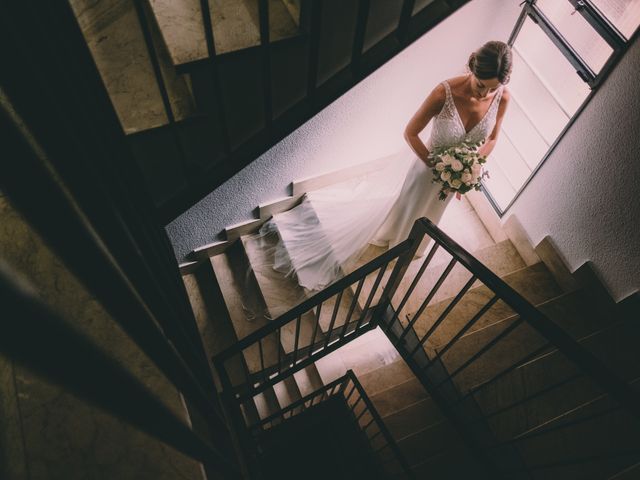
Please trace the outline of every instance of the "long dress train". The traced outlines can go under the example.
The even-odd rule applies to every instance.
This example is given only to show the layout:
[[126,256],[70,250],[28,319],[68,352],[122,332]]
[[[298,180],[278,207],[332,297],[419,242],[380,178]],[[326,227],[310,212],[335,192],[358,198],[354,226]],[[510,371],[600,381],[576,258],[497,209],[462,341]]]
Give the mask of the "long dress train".
[[[432,183],[433,173],[411,150],[403,150],[387,158],[386,167],[361,177],[307,193],[299,205],[292,210],[276,215],[261,228],[260,233],[265,239],[265,245],[272,249],[273,268],[285,274],[295,274],[299,285],[309,290],[319,290],[333,282],[353,264],[370,243],[391,247],[406,239],[416,219],[426,217],[437,225],[453,195],[449,195],[444,201],[438,199],[439,185]],[[466,131],[454,102],[449,85],[445,80],[446,99],[442,109],[434,119],[430,136],[426,144],[428,149],[453,146],[464,142],[478,142],[484,140],[493,129],[503,88],[498,89],[484,117],[470,131]],[[423,242],[418,251],[419,255],[424,253],[428,242]]]

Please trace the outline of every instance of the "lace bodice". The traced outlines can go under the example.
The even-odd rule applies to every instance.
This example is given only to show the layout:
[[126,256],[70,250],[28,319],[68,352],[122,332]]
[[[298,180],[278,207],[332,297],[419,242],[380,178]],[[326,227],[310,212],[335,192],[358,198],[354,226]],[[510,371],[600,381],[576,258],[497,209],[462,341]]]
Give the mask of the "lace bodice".
[[427,142],[427,147],[430,151],[436,148],[447,147],[459,144],[464,141],[477,143],[485,139],[489,136],[495,125],[498,108],[504,87],[500,86],[496,92],[486,113],[482,119],[467,133],[458,111],[455,105],[449,84],[445,81],[442,83],[446,92],[446,99],[442,109],[434,119],[430,136]]

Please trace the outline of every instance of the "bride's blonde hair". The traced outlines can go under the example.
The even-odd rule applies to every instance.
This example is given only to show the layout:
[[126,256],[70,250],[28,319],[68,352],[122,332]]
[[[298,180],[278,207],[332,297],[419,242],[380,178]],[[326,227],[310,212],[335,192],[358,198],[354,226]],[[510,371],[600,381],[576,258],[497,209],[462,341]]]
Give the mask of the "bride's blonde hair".
[[499,41],[489,41],[470,55],[467,66],[470,72],[480,79],[484,79],[497,78],[503,84],[508,84],[512,69],[512,56],[511,49],[506,43]]

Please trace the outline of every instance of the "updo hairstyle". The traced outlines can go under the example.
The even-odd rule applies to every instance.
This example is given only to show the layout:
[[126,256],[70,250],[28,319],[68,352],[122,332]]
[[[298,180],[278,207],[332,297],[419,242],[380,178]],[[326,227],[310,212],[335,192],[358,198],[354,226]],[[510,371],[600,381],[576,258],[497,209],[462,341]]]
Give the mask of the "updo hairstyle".
[[510,78],[512,67],[512,56],[511,49],[506,43],[499,41],[489,41],[470,55],[468,63],[469,70],[479,79],[486,79],[497,78],[501,84],[507,84]]

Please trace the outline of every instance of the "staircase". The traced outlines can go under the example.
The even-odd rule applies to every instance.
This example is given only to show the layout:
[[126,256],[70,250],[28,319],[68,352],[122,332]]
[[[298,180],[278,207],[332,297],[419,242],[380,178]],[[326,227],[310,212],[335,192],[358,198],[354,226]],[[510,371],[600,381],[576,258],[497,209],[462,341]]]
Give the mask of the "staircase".
[[[296,281],[266,267],[264,243],[253,233],[265,219],[258,219],[227,229],[228,240],[195,250],[193,263],[183,266],[184,278],[209,351],[223,377],[220,387],[239,403],[245,425],[256,425],[353,370],[415,478],[456,479],[472,475],[493,478],[614,479],[628,469],[640,468],[640,427],[637,416],[624,408],[597,382],[504,300],[496,297],[496,289],[469,272],[463,261],[442,244],[423,259],[408,260],[405,272],[397,272],[411,250],[405,243],[388,252],[372,245],[352,272],[323,292],[313,295],[298,286]],[[594,305],[592,296],[577,288],[563,288],[543,262],[526,264],[510,240],[495,242],[465,199],[452,203],[441,225],[479,260],[581,347],[616,375],[635,388],[640,375],[639,358],[633,345],[640,332],[632,318],[604,316]],[[278,218],[300,200],[296,197],[261,207]],[[395,283],[397,287],[386,310],[381,314],[386,289]],[[376,304],[381,318],[375,322]]]
[[144,0],[89,3],[82,0],[70,1],[124,129],[148,190],[165,225],[293,131],[469,0],[340,0]]

